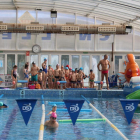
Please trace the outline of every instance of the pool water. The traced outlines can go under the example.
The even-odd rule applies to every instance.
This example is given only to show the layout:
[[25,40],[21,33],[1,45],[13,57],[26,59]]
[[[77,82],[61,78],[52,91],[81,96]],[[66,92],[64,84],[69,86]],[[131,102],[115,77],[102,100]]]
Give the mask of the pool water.
[[[0,140],[34,140],[38,139],[39,134],[39,130],[42,113],[42,110],[41,101],[39,98],[38,100],[29,121],[28,125],[26,126],[24,122],[16,102],[15,99],[11,98],[9,99],[1,99],[3,102],[9,106],[9,108],[0,110]],[[95,122],[91,123],[78,123],[74,126],[70,123],[59,123],[59,127],[56,129],[45,129],[44,132],[44,140],[119,140],[117,139],[122,140],[124,139],[106,122]],[[130,140],[139,140],[140,138],[140,115],[139,113],[135,113],[133,118],[133,122],[129,125],[127,123],[126,119],[124,115],[123,110],[119,101],[119,98],[90,98],[89,101],[104,115]],[[79,117],[79,119],[86,119],[101,118],[97,113],[97,112],[93,110],[92,112],[80,112]],[[47,105],[49,100],[54,101],[62,101],[62,100],[54,98],[53,99],[49,99],[45,98],[46,119],[47,121],[50,117],[46,115],[51,109],[51,105]],[[57,112],[58,117],[57,120],[68,119],[70,118],[68,113],[66,112]],[[85,109],[91,109],[86,102],[85,102],[82,108]],[[61,108],[65,108],[65,106],[63,105],[59,105],[56,107]]]

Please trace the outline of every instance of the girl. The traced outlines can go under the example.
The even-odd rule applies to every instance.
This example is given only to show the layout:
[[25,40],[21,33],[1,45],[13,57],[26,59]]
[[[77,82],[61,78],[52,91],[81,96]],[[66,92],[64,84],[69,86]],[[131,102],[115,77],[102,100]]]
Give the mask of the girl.
[[11,88],[16,88],[17,78],[17,65],[14,65],[13,70],[11,72],[13,83],[13,87]]

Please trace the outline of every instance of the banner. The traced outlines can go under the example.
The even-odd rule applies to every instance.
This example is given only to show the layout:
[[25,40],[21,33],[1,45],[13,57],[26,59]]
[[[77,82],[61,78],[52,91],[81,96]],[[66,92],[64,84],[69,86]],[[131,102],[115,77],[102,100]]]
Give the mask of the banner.
[[77,119],[79,115],[79,114],[84,102],[84,100],[64,100],[66,106],[69,114],[71,118],[73,125],[75,125]]
[[33,110],[36,103],[37,99],[18,99],[16,100],[22,115],[25,123],[27,125]]
[[130,124],[133,117],[135,111],[140,101],[140,100],[136,99],[120,99],[121,104],[125,114],[128,124]]

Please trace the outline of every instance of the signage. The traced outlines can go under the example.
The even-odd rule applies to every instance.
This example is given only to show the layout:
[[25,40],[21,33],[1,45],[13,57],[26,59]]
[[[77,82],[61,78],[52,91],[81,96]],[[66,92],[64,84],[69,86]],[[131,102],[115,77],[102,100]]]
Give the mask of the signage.
[[7,74],[0,74],[0,87],[9,87],[13,86],[12,80],[12,76]]
[[26,51],[26,56],[29,56],[30,54],[30,52],[28,51]]

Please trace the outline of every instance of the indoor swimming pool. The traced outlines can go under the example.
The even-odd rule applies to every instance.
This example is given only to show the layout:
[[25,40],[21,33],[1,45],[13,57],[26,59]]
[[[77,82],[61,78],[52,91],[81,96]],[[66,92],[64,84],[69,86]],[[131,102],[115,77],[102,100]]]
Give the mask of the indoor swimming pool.
[[[37,99],[36,106],[35,106],[29,121],[28,125],[26,126],[22,117],[19,109],[15,100],[15,99],[19,99],[19,97],[11,97],[7,98],[7,99],[3,97],[4,98],[0,99],[2,101],[9,106],[7,109],[0,109],[0,140],[29,140],[38,139],[39,135],[39,130],[42,113],[41,101],[41,97]],[[97,121],[99,122],[82,123],[78,123],[74,126],[70,123],[59,123],[59,127],[56,129],[46,129],[45,127],[44,134],[44,140],[79,140],[77,139],[84,140],[111,140],[111,139],[115,140],[119,139],[119,140],[123,139],[107,122],[101,121],[102,122]],[[88,98],[89,101],[104,115],[129,139],[134,140],[139,140],[140,138],[140,134],[139,136],[140,131],[139,127],[140,123],[140,118],[139,120],[140,114],[135,112],[132,123],[128,125],[121,105],[119,101],[120,98]],[[86,119],[101,118],[94,109],[90,112],[80,112],[78,119]],[[46,115],[45,120],[49,120],[49,116],[47,116],[47,113],[51,110],[52,106],[48,103],[49,101],[54,102],[60,102],[64,101],[62,99],[52,98],[48,98],[44,96]],[[69,115],[67,111],[63,112],[58,111],[57,114],[57,121],[66,119],[70,119]],[[82,108],[83,109],[91,109],[91,108],[85,101]],[[65,105],[57,105],[57,109],[62,109],[66,108]]]

